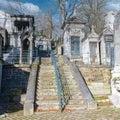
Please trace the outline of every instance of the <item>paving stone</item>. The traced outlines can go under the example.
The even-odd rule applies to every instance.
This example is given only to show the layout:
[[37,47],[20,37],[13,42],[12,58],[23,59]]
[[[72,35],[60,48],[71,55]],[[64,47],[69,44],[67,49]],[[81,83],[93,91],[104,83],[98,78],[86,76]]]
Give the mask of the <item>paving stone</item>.
[[13,114],[13,113],[8,114],[8,116],[4,118],[0,119],[1,120],[120,120],[120,109],[118,109],[111,107],[106,107],[108,108],[103,108],[95,110],[82,110],[72,111],[68,111],[61,113],[57,111],[58,112],[43,112],[35,113],[34,115],[30,116],[23,116],[22,113],[20,115],[19,112]]

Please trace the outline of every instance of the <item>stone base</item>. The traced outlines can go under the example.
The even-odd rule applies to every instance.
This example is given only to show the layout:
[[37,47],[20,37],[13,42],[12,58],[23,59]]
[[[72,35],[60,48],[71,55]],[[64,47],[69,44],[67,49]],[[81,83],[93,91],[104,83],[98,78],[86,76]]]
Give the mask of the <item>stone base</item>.
[[120,96],[120,91],[119,93],[120,85],[120,80],[117,80],[117,78],[120,78],[120,67],[116,66],[112,72],[111,70],[111,77],[112,75],[111,80],[111,87],[112,93],[113,95],[117,95]]
[[112,77],[112,78],[116,77],[120,77],[120,66],[115,66],[115,68],[111,71]]
[[29,115],[33,115],[34,113],[34,103],[30,102],[26,102],[24,105],[24,114],[25,116]]
[[115,66],[114,70],[112,71],[111,72],[112,76],[111,74],[112,78],[111,76],[111,88],[112,94],[113,95],[109,96],[110,101],[112,102],[115,107],[120,108],[120,66]]
[[120,96],[116,95],[110,95],[112,96],[108,96],[111,102],[116,108],[120,108]]

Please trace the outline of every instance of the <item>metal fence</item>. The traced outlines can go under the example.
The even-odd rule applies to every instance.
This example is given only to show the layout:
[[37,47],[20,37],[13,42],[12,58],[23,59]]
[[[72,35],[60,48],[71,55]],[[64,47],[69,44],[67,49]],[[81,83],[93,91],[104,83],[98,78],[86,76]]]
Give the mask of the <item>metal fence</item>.
[[32,55],[30,59],[30,53],[32,51],[29,50],[22,50],[22,52],[21,54],[19,49],[15,49],[13,50],[7,51],[3,51],[0,53],[2,62],[4,64],[30,64],[30,60],[32,61],[36,60],[35,59],[38,55],[37,56],[37,52],[38,51],[34,50],[32,52]]

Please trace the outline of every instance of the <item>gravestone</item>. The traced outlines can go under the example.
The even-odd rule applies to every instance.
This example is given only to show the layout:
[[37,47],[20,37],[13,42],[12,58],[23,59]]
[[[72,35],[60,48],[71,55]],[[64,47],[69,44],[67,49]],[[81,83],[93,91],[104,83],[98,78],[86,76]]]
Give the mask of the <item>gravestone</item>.
[[115,54],[114,59],[114,67],[112,71],[111,72],[111,76],[112,74],[111,79],[111,85],[112,95],[110,96],[109,97],[111,101],[115,107],[120,108],[120,20],[119,22],[116,18],[114,29],[114,56]]

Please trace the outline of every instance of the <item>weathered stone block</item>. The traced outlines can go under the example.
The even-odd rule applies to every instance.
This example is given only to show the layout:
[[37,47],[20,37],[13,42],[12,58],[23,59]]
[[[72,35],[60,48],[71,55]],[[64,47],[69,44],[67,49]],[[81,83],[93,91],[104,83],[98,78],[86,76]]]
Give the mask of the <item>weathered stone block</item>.
[[29,115],[33,115],[34,111],[34,103],[32,102],[26,102],[24,105],[24,114],[25,116]]

